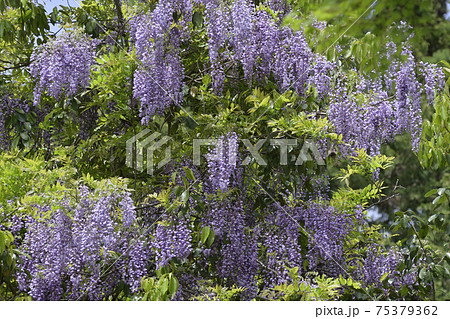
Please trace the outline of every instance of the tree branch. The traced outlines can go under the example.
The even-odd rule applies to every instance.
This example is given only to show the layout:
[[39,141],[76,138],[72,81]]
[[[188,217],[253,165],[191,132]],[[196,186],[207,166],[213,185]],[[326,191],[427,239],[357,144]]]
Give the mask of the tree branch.
[[114,0],[114,4],[118,20],[118,31],[120,35],[123,35],[124,27],[124,20],[121,7],[121,1],[119,0]]

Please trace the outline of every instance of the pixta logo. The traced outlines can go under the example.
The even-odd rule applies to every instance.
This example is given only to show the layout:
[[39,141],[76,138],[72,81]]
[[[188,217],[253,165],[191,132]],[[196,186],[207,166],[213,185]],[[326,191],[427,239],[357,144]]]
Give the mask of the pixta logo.
[[162,136],[162,134],[157,132],[150,134],[151,130],[145,129],[126,141],[126,165],[131,168],[133,168],[140,172],[144,172],[144,160],[146,156],[146,167],[148,175],[153,175],[154,171],[154,152],[165,147],[165,155],[163,159],[158,162],[157,169],[161,168],[169,162],[171,158],[171,149],[168,143],[171,139],[169,136]]
[[[167,164],[171,158],[171,148],[169,143],[171,138],[163,135],[157,132],[153,133],[147,129],[144,130],[126,141],[127,150],[126,155],[126,165],[140,172],[144,172],[144,163],[146,163],[146,170],[149,175],[153,175],[155,166],[154,161],[156,151],[158,151],[158,157],[164,156],[156,165],[158,169]],[[288,155],[294,153],[289,151],[298,145],[296,139],[260,139],[254,145],[247,138],[240,141],[248,151],[248,156],[244,158],[241,164],[245,166],[254,161],[259,165],[266,166],[267,162],[262,156],[260,151],[267,141],[272,146],[279,149],[280,154],[279,161],[279,165],[288,165],[289,161]],[[221,160],[224,149],[221,140],[215,139],[193,139],[193,165],[201,165],[202,150],[201,146],[212,148],[216,148],[216,153],[214,157],[209,157],[209,160]],[[326,165],[315,143],[311,140],[305,140],[300,151],[295,155],[295,165],[301,165],[308,161],[312,161],[320,165]],[[230,165],[236,165],[236,154],[231,154],[228,159]],[[229,145],[228,149],[237,149],[238,145]]]
[[[254,145],[247,139],[242,139],[241,141],[244,145],[249,153],[249,155],[243,160],[242,165],[248,165],[254,159],[258,165],[265,166],[268,164],[261,155],[260,150],[268,140],[272,146],[279,148],[280,152],[279,163],[281,165],[288,165],[289,160],[288,158],[289,148],[293,148],[298,145],[296,139],[260,139]],[[319,165],[326,165],[315,143],[311,140],[305,140],[299,153],[295,161],[295,165],[301,165],[308,161],[313,161]],[[201,153],[201,146],[215,146],[218,150],[216,156],[220,158],[223,152],[223,146],[221,141],[217,139],[194,139],[193,144],[193,165],[200,165]],[[229,156],[229,165],[236,165],[236,160],[235,156]],[[230,144],[229,148],[234,149]]]

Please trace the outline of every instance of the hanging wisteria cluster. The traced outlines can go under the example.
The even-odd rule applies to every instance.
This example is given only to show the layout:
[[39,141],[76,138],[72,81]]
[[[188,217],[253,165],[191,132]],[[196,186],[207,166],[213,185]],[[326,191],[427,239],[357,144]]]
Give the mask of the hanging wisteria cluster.
[[[50,204],[33,206],[34,214],[23,221],[15,218],[14,234],[20,238],[22,229],[26,229],[24,239],[16,241],[22,255],[17,278],[20,289],[36,300],[101,300],[112,294],[119,283],[123,282],[134,292],[139,291],[141,279],[163,267],[192,262],[194,254],[201,253],[196,262],[206,272],[215,274],[225,285],[245,288],[242,299],[253,299],[261,289],[269,289],[292,280],[288,269],[299,267],[298,276],[313,271],[332,277],[350,276],[345,251],[345,242],[349,234],[364,224],[363,214],[360,207],[350,212],[339,210],[330,205],[328,180],[319,176],[306,178],[295,193],[284,193],[285,204],[273,203],[259,213],[257,217],[253,212],[253,200],[248,191],[249,183],[246,170],[242,163],[237,134],[230,133],[219,138],[206,156],[207,164],[203,173],[195,172],[195,178],[201,180],[204,192],[202,198],[209,206],[197,216],[202,227],[208,226],[215,235],[212,245],[195,247],[194,223],[187,216],[148,211],[148,221],[137,227],[137,214],[130,194],[113,188],[96,194],[85,186],[79,187],[75,200],[69,196]],[[366,257],[352,275],[367,287],[379,287],[381,277],[387,273],[393,279],[397,290],[414,284],[417,274],[397,272],[396,268],[403,258],[401,254],[370,248]],[[184,300],[201,293],[200,284],[205,278],[197,274],[179,273],[180,286],[175,299]],[[312,190],[306,186],[307,179],[312,184]],[[262,196],[265,191],[258,189]]]
[[[434,65],[422,63],[418,65],[415,61],[410,46],[405,42],[401,55],[407,58],[402,62],[393,58],[396,49],[390,41],[387,46],[387,56],[391,61],[388,73],[381,78],[369,79],[355,70],[357,77],[356,90],[349,83],[349,79],[339,79],[330,95],[330,106],[328,110],[328,117],[334,125],[338,134],[342,134],[344,141],[348,143],[340,148],[345,153],[358,148],[365,149],[371,155],[379,155],[381,145],[392,140],[396,135],[407,132],[411,135],[413,151],[419,150],[422,120],[421,113],[422,93],[425,89],[428,103],[432,104],[437,93],[444,88],[444,75],[441,69]],[[425,77],[425,84],[419,83],[420,71]]]
[[156,228],[153,245],[153,249],[155,250],[156,258],[155,260],[156,264],[156,268],[165,267],[173,259],[183,260],[183,259],[188,257],[191,252],[191,233],[185,220],[181,219],[170,220],[169,218],[165,220],[166,225],[163,223],[159,223]]
[[10,135],[11,130],[6,127],[6,122],[9,117],[16,111],[20,111],[25,113],[29,112],[30,108],[30,101],[24,100],[13,96],[9,94],[2,94],[0,97],[0,150],[7,150],[10,146],[12,136]]
[[[287,27],[281,27],[279,23],[281,16],[275,17],[266,11],[256,8],[252,2],[247,0],[236,0],[230,8],[225,7],[221,1],[206,2],[206,22],[209,39],[209,51],[213,82],[216,90],[220,94],[225,79],[224,66],[228,62],[242,66],[244,77],[250,83],[255,82],[261,84],[267,79],[273,78],[278,85],[280,90],[294,90],[302,95],[311,86],[316,87],[320,97],[330,90],[330,72],[334,65],[311,50],[302,32],[295,32]],[[285,1],[268,1],[267,5],[278,13],[284,12],[288,7]]]
[[[136,56],[138,60],[138,68],[134,75],[134,95],[141,103],[140,113],[143,124],[147,124],[155,113],[161,113],[171,105],[182,104],[182,88],[184,72],[180,54],[180,41],[186,36],[187,28],[187,22],[191,20],[192,12],[192,5],[190,0],[172,0],[170,1],[160,1],[151,13],[135,16],[130,23],[131,35],[136,51]],[[172,27],[174,16],[174,12],[179,15],[179,27]]]
[[221,48],[227,47],[228,43],[228,35],[231,31],[230,29],[231,25],[229,8],[220,1],[204,1],[206,10],[205,14],[206,18],[206,25],[208,33],[208,43],[209,57],[212,68],[211,73],[214,90],[217,92],[222,92],[225,79],[225,66],[223,61],[227,55],[228,51],[220,52]]
[[[290,280],[288,268],[299,267],[299,275],[303,274],[302,269],[326,274],[332,277],[336,277],[340,275],[346,276],[347,267],[344,252],[345,246],[344,242],[350,232],[364,223],[364,215],[360,207],[350,212],[338,210],[329,204],[329,197],[328,180],[318,177],[310,176],[310,181],[314,184],[312,192],[306,190],[306,184],[301,185],[296,193],[288,193],[284,196],[286,205],[276,204],[269,206],[264,220],[261,224],[262,229],[260,239],[265,251],[262,257],[264,267],[260,267],[260,272],[268,286],[279,284]],[[307,246],[302,247],[298,239],[302,237],[307,240]]]
[[[406,273],[397,270],[397,267],[403,259],[401,252],[395,251],[392,249],[386,252],[384,252],[382,248],[376,245],[371,245],[367,250],[367,256],[357,271],[356,277],[369,286],[373,285],[381,289],[382,287],[381,277],[387,273],[390,274],[389,277],[392,281],[390,285],[391,288],[398,291],[404,286],[414,286],[417,282],[417,272]],[[382,289],[387,290],[387,287]]]
[[286,282],[290,280],[288,268],[299,267],[299,275],[302,275],[302,267],[304,259],[302,253],[302,249],[298,239],[300,235],[299,225],[301,225],[301,219],[299,210],[291,207],[276,204],[271,206],[263,225],[264,232],[261,230],[260,241],[265,249],[261,264],[263,265],[260,269],[261,275],[264,279],[266,285],[269,287]]
[[[218,94],[222,92],[229,72],[234,72],[233,76],[239,75],[236,70],[237,66],[241,67],[245,79],[250,83],[264,84],[269,79],[277,84],[280,91],[292,90],[301,95],[310,94],[310,88],[314,88],[318,98],[328,99],[328,115],[338,134],[342,134],[346,145],[341,149],[347,152],[359,148],[364,148],[371,154],[378,154],[382,144],[393,139],[395,135],[410,132],[412,139],[412,149],[417,151],[420,143],[421,125],[420,109],[422,92],[425,92],[429,103],[433,103],[435,90],[443,87],[443,73],[439,68],[427,63],[416,64],[408,41],[403,44],[401,54],[406,59],[398,60],[397,49],[393,42],[388,42],[386,57],[390,62],[389,71],[381,78],[367,78],[358,73],[359,83],[343,79],[338,80],[332,89],[331,77],[338,71],[337,65],[311,49],[303,33],[280,25],[281,17],[289,8],[285,1],[264,1],[265,5],[272,10],[272,14],[248,0],[235,0],[229,6],[222,1],[190,0],[171,0],[158,2],[152,11],[134,16],[130,21],[130,35],[135,48],[138,67],[134,75],[134,97],[141,102],[140,113],[142,124],[148,124],[154,114],[161,114],[171,105],[181,105],[183,101],[184,69],[182,61],[181,42],[189,40],[191,23],[194,11],[203,6],[205,10],[205,25],[208,38],[209,61],[213,87]],[[63,95],[71,96],[87,85],[91,66],[94,60],[95,41],[77,32],[63,34],[40,46],[32,53],[30,71],[36,82],[34,103],[38,105],[44,92],[57,99]],[[418,81],[422,74],[425,80],[423,85]],[[403,23],[399,28],[407,28]]]
[[49,205],[35,207],[36,215],[26,220],[26,233],[20,249],[26,254],[21,265],[18,280],[20,289],[28,293],[36,300],[59,300],[63,298],[71,300],[100,300],[106,295],[110,295],[117,284],[121,281],[125,282],[134,290],[140,287],[140,281],[147,271],[147,265],[150,251],[146,248],[143,240],[137,235],[134,225],[136,217],[133,202],[128,193],[121,194],[117,191],[107,192],[96,196],[85,186],[79,189],[79,203],[72,204],[67,197],[60,203],[54,203],[61,207],[55,210]]
[[[258,268],[257,259],[256,233],[248,228],[249,224],[246,214],[247,211],[243,178],[243,169],[238,151],[238,137],[234,132],[219,138],[216,145],[207,156],[208,177],[205,181],[205,192],[214,198],[210,203],[211,208],[203,217],[203,224],[212,228],[216,235],[216,239],[212,247],[206,251],[208,257],[217,256],[217,261],[215,266],[220,277],[228,280],[229,284],[236,284],[254,292],[256,287],[254,279]],[[225,199],[220,194],[229,194]]]
[[[246,288],[244,299],[255,297],[258,277],[264,279],[264,287],[268,288],[290,281],[289,269],[295,267],[299,269],[298,275],[302,275],[302,269],[319,272],[332,277],[348,276],[348,267],[345,254],[345,241],[350,232],[364,224],[364,215],[360,206],[354,211],[340,211],[329,205],[328,190],[328,180],[320,177],[313,178],[313,193],[301,187],[297,193],[285,195],[286,205],[274,203],[261,213],[265,217],[261,220],[256,219],[252,213],[252,199],[246,196],[247,182],[244,182],[245,171],[238,148],[238,137],[234,132],[219,138],[206,156],[207,162],[207,169],[204,175],[198,176],[203,182],[204,198],[209,204],[209,208],[202,213],[202,226],[208,226],[215,232],[215,240],[211,247],[203,247],[202,257],[199,262],[206,269],[212,268],[227,284]],[[167,265],[174,258],[180,262],[193,254],[191,239],[193,235],[183,218],[165,222],[157,227],[155,235],[156,261],[158,267]],[[401,281],[400,285],[411,285],[415,275],[395,273],[396,279]],[[390,271],[384,262],[368,268],[382,275]],[[379,251],[379,258],[389,256],[397,266],[403,256],[386,254]],[[359,275],[362,270],[356,274],[369,287],[372,283],[371,278]],[[189,277],[189,285],[197,285],[201,277],[196,279]],[[299,238],[305,237],[308,244],[302,248]]]
[[34,100],[34,104],[39,105],[42,95],[45,93],[58,100],[63,95],[67,97],[73,96],[88,85],[90,76],[91,67],[94,62],[96,41],[83,34],[76,32],[65,33],[50,40],[45,44],[36,47],[31,57],[30,72],[35,81]]

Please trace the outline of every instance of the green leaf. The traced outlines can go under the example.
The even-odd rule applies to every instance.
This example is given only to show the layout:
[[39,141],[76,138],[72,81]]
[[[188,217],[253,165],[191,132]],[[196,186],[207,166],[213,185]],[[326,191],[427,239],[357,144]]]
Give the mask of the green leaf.
[[11,145],[11,147],[12,149],[17,148],[20,138],[21,137],[17,136],[12,140]]
[[350,286],[354,285],[353,284],[353,281],[351,277],[350,276],[347,280],[347,284]]
[[206,87],[210,84],[212,80],[210,75],[209,74],[205,74],[207,75],[203,76],[202,81],[203,85]]
[[29,140],[29,136],[26,132],[22,132],[20,135],[22,139],[26,141]]
[[388,272],[384,274],[383,274],[381,278],[380,277],[380,282],[384,282],[389,275],[391,273]]
[[407,215],[404,215],[402,219],[402,225],[404,229],[407,229],[409,224],[409,219]]
[[183,176],[181,176],[183,183],[185,188],[188,189],[189,187],[189,183],[185,177]]
[[213,229],[211,229],[210,232],[208,239],[208,247],[211,247],[212,243],[213,244],[215,237],[215,233]]
[[146,292],[148,292],[149,291],[151,286],[150,285],[149,281],[144,278],[142,278],[141,283],[141,288]]
[[188,189],[184,191],[181,196],[181,200],[185,203],[187,203],[189,199],[189,191]]
[[210,232],[210,228],[208,226],[204,226],[206,227],[203,227],[201,235],[201,242],[204,243],[205,243],[209,236]]
[[184,170],[187,178],[191,180],[195,180],[195,178],[194,174],[190,168],[186,167],[185,166]]
[[5,250],[6,246],[6,240],[3,232],[1,230],[0,232],[0,253],[1,253]]
[[164,294],[168,291],[169,283],[168,279],[165,277],[164,277],[160,279],[160,286],[159,284],[161,292],[163,294]]
[[32,130],[32,126],[31,126],[30,122],[25,122],[24,124],[25,128],[27,131],[31,131]]
[[183,191],[183,187],[180,186],[180,185],[176,185],[178,186],[175,186],[173,190],[173,195],[174,193],[175,197],[179,197],[182,193]]
[[192,21],[194,25],[198,27],[201,26],[202,26],[203,22],[203,17],[199,12],[195,12],[192,18]]
[[301,292],[305,291],[306,287],[306,283],[304,282],[303,281],[300,285],[300,291],[303,291]]
[[441,196],[437,196],[433,201],[432,203],[433,205],[437,205],[441,199],[443,197]]
[[428,197],[436,193],[437,191],[437,189],[433,189],[431,190],[425,194],[425,197]]
[[346,279],[341,276],[343,275],[339,275],[339,283],[343,286],[347,283]]
[[177,278],[173,276],[170,276],[169,289],[169,291],[172,296],[175,295],[178,289],[179,285]]
[[57,7],[54,7],[52,13],[50,15],[50,20],[52,24],[56,24],[57,20],[58,12]]
[[426,268],[422,268],[423,269],[420,269],[419,273],[419,277],[422,281],[424,279],[427,274],[427,270]]
[[11,254],[7,254],[6,257],[6,263],[10,269],[11,265],[12,267],[13,261]]
[[419,233],[419,237],[423,239],[424,238],[427,236],[429,228],[428,225],[424,224],[421,228],[418,233]]
[[403,286],[400,290],[400,295],[404,297],[405,296],[407,295],[408,291],[408,286]]
[[86,32],[89,34],[93,34],[96,28],[96,24],[98,24],[93,20],[89,20],[86,25],[85,28],[86,28]]

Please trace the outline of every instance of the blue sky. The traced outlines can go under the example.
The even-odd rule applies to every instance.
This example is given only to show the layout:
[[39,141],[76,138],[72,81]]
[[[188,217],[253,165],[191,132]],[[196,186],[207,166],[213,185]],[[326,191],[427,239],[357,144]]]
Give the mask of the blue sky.
[[53,7],[62,5],[67,6],[67,2],[68,4],[69,2],[70,6],[78,6],[78,2],[75,0],[38,0],[39,3],[43,3],[46,10],[48,12],[53,10]]

